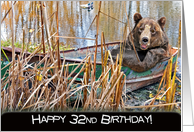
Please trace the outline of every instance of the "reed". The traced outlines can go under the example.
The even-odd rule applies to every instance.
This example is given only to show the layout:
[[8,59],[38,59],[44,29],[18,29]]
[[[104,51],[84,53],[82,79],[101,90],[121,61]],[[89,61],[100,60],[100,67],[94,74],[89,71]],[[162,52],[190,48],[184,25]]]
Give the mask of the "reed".
[[129,19],[127,15],[126,4],[125,6],[124,2],[123,0],[123,4],[125,8],[125,13],[127,18],[129,29],[130,37],[130,41],[131,39],[132,45],[134,50],[138,61],[140,62],[140,60],[135,47],[133,40],[133,38],[130,27]]
[[99,20],[100,16],[99,18],[101,6],[101,1],[99,1],[99,5],[97,18],[96,23],[97,27],[96,25],[96,37],[95,44],[96,44],[94,58],[94,70],[92,71],[94,71],[93,75],[94,74],[93,76],[95,81],[96,69],[96,63],[97,51],[98,39],[99,25]]
[[[166,103],[172,103],[174,102],[174,98],[176,89],[175,77],[176,79],[176,72],[178,59],[177,59],[175,64],[174,73],[172,79],[171,78],[172,74],[171,76],[172,70],[172,57],[169,61],[167,72],[168,79],[165,81],[167,81],[167,85],[168,87],[166,88],[170,87],[170,88],[166,93]],[[181,22],[180,20],[179,27],[179,32],[178,47],[178,53],[177,58],[178,58],[180,46],[181,30]],[[173,107],[171,106],[167,106],[169,107],[166,107],[167,112],[168,111],[172,110]]]
[[42,9],[43,11],[43,6],[41,1],[39,1],[40,6],[41,18],[41,25],[43,26],[42,29],[42,40],[43,52],[45,56],[46,49],[45,48],[44,35],[44,27],[43,23],[44,25],[43,20],[43,13]]
[[[1,21],[1,25],[5,19],[11,10],[12,10],[13,6],[11,6],[7,12],[5,14]],[[14,5],[18,2],[16,1],[12,4]]]
[[124,24],[126,23],[124,22],[123,22],[107,14],[101,11],[99,12],[102,13],[102,14],[107,16],[115,20]]
[[[51,47],[52,43],[51,45],[51,39],[50,41],[51,37],[49,29],[49,25],[50,27],[49,22],[47,16],[47,6],[45,6],[44,11],[44,17],[45,15],[44,19],[45,18],[44,22],[45,20],[46,34],[47,38],[46,42],[48,43],[48,51],[51,53],[52,52]],[[51,59],[54,63],[54,58],[52,54],[50,54],[51,55]],[[46,5],[46,2],[43,3]],[[58,29],[57,32],[58,34]],[[58,16],[57,14],[56,16]],[[58,19],[58,17],[56,18]],[[58,22],[58,20],[56,21]],[[58,24],[57,25],[58,27]]]
[[[56,54],[57,53],[56,57],[57,55],[58,63],[58,70],[60,70],[60,65],[61,61],[60,63],[60,57],[59,44],[59,38],[56,38],[57,50]],[[57,36],[59,36],[59,28],[58,15],[58,10],[59,6],[58,8],[59,3],[57,0],[56,2],[57,9],[56,14],[56,19],[57,25],[56,23],[57,27]]]
[[[14,40],[12,40],[12,61],[3,68],[2,69],[9,67],[9,73],[7,77],[4,74],[4,79],[2,79],[1,92],[1,110],[4,111],[76,111],[80,110],[85,111],[115,111],[129,109],[138,107],[123,106],[122,93],[126,78],[125,74],[121,70],[124,47],[121,48],[121,54],[117,56],[116,60],[114,63],[109,50],[105,47],[105,39],[103,30],[101,33],[101,52],[102,72],[99,78],[96,78],[96,69],[97,65],[96,61],[99,29],[100,13],[104,14],[101,10],[101,1],[100,1],[97,15],[94,18],[84,38],[64,36],[59,36],[59,23],[58,14],[59,16],[58,2],[56,2],[56,10],[47,19],[47,7],[44,7],[44,2],[39,2],[39,7],[36,8],[37,12],[40,10],[41,21],[41,27],[37,28],[36,33],[41,29],[41,37],[42,41],[30,55],[26,56],[24,52],[25,48],[25,34],[26,28],[23,24],[23,49],[21,55],[15,55],[14,46]],[[59,38],[72,39],[95,40],[96,47],[94,53],[87,53],[86,57],[79,63],[69,64],[64,57],[63,60],[60,56],[60,49]],[[173,102],[174,94],[176,86],[174,82],[175,75],[172,82],[169,74],[172,70],[172,66],[168,66],[167,71],[166,69],[158,88],[158,94],[152,99],[148,101],[152,102],[147,106],[137,106],[140,108],[160,107],[178,104]],[[96,39],[86,37],[89,30],[94,22],[95,21],[97,25]],[[157,97],[162,97],[167,93],[169,101],[164,104],[160,104],[156,106],[153,105]],[[56,29],[55,33],[50,34],[49,26],[51,26],[48,20],[55,15],[56,18],[54,22],[56,25]],[[40,57],[38,62],[29,63],[37,53],[43,50],[44,57]],[[127,37],[127,26],[126,24],[123,40]],[[53,38],[56,38],[55,45],[51,43]],[[160,93],[166,88],[164,95]],[[46,42],[48,45],[49,50],[46,50]],[[92,57],[94,54],[94,61],[92,61]],[[80,78],[79,82],[75,79]],[[14,10],[13,7],[9,10],[13,9],[12,14]],[[15,38],[13,34],[11,38]],[[128,21],[128,25],[130,28],[129,21]],[[163,82],[163,87],[160,89]],[[44,36],[45,32],[47,36]],[[169,64],[171,65],[172,60]],[[6,15],[10,12],[10,10]]]
[[[55,70],[52,76],[48,78],[48,75],[53,66],[57,63],[57,59],[55,62],[50,61],[49,55],[47,52],[45,56],[39,63],[33,65],[28,63],[31,58],[39,51],[40,51],[42,46],[40,46],[36,51],[26,58],[21,56],[25,54],[20,54],[20,56],[17,56],[17,60],[15,63],[15,67],[12,66],[10,69],[10,73],[8,78],[14,78],[15,80],[17,89],[13,91],[10,86],[5,89],[1,86],[2,96],[2,101],[1,105],[3,111],[7,110],[26,111],[26,110],[30,111],[61,110],[59,111],[66,110],[65,108],[71,109],[71,107],[67,107],[67,102],[73,95],[78,94],[77,98],[72,109],[73,110],[78,110],[79,103],[83,101],[83,105],[86,110],[94,110],[113,109],[113,104],[109,100],[110,96],[116,91],[116,86],[121,79],[122,81],[118,95],[116,99],[117,105],[117,109],[119,106],[121,93],[124,82],[122,79],[123,73],[118,74],[119,66],[116,68],[114,68],[113,76],[109,82],[108,75],[111,68],[112,67],[106,68],[100,78],[103,80],[92,80],[93,78],[90,71],[93,69],[94,65],[91,61],[91,53],[80,63],[75,68],[71,73],[68,73],[68,64],[66,64],[64,59],[60,70]],[[72,87],[74,84],[77,77],[82,71],[86,72],[83,78],[84,82],[81,86],[73,88]],[[102,89],[100,86],[104,87],[104,91],[102,94],[102,98],[99,98],[97,94],[97,90]],[[82,67],[80,71],[71,79],[72,74],[81,66]],[[13,70],[19,75],[18,77],[13,77]],[[81,92],[84,91],[84,97],[82,100]],[[45,65],[41,68],[37,68],[43,64]],[[58,78],[56,83],[52,80]],[[100,85],[103,83],[108,83],[108,85]],[[53,86],[49,86],[49,84],[53,84]],[[3,83],[10,83],[7,81]],[[11,86],[14,84],[11,82]],[[108,50],[106,54],[108,55]],[[19,58],[24,58],[20,60]],[[5,104],[8,102],[8,105]],[[12,71],[11,69],[14,68]]]
[[[155,97],[145,102],[145,103],[151,101],[149,104],[149,106],[152,106],[157,98],[161,99],[162,98],[163,98],[165,94],[166,96],[166,105],[163,105],[166,107],[162,108],[166,110],[164,111],[169,111],[174,110],[171,108],[173,108],[171,104],[175,103],[174,102],[174,98],[176,89],[175,77],[174,76],[176,76],[176,70],[174,70],[174,72],[173,77],[171,80],[172,66],[172,58],[174,57],[171,57],[168,62],[168,64],[166,68],[159,84],[158,91]],[[145,107],[144,106],[146,112],[147,111],[151,110],[151,108],[146,106]],[[159,90],[161,86],[162,82],[163,83],[163,87]],[[164,89],[166,88],[165,92],[162,94],[161,94]],[[176,69],[176,64],[174,68]]]
[[1,52],[2,50],[3,54],[6,58],[9,63],[10,61],[2,48],[1,46]]
[[[169,96],[169,100],[168,101],[169,103],[173,103],[176,89],[176,85],[178,84],[175,83],[176,75],[177,65],[178,61],[178,57],[177,57],[175,65],[174,73],[171,81],[171,90],[168,91],[170,92],[167,92]],[[179,30],[178,45],[178,52],[177,56],[179,56],[180,49],[181,39],[181,20],[179,23]],[[173,107],[172,106],[168,106],[167,109],[168,110],[172,110]]]

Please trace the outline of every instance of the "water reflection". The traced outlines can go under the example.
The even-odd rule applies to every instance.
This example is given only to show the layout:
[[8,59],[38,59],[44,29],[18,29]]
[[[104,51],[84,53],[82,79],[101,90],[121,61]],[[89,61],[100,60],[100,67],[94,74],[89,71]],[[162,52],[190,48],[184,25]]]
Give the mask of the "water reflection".
[[[144,17],[150,17],[156,19],[165,16],[167,19],[165,29],[171,45],[173,46],[177,46],[178,38],[178,33],[179,21],[181,18],[181,1],[123,1],[126,6],[129,18],[131,27],[131,30],[134,24],[133,19],[133,14],[138,12]],[[84,37],[89,27],[98,11],[98,1],[93,1],[94,9],[89,11],[87,9],[83,9],[79,6],[82,5],[87,4],[92,1],[59,1],[59,36],[69,36]],[[33,29],[37,32],[40,25],[40,9],[38,6],[38,2],[35,1],[31,2],[27,1],[23,2],[19,2],[14,6],[15,14],[15,34],[16,32],[15,40],[22,42],[23,35],[22,34],[22,30],[23,26],[26,26],[26,30],[25,41],[33,43],[41,43],[41,32],[36,33],[33,39],[28,36],[34,35],[28,31],[31,29]],[[100,42],[100,35],[103,30],[106,42],[119,41],[123,39],[123,34],[125,25],[103,14],[100,14],[99,33],[99,44]],[[117,19],[121,21],[126,23],[127,19],[122,1],[103,1],[101,5],[101,11],[108,15],[112,16]],[[73,47],[80,47],[93,45],[96,43],[91,40],[67,39],[60,38],[60,44],[66,45],[70,45]],[[4,22],[1,26],[1,31],[2,33],[1,38],[7,39],[11,38],[11,12],[7,17]],[[47,8],[47,16],[50,16],[56,9],[56,2],[50,1],[44,3]],[[51,36],[56,32],[56,16],[54,15],[48,22]],[[86,37],[89,38],[95,38],[96,32],[96,22],[94,22]],[[11,3],[7,2],[1,2],[2,7],[1,12],[2,16],[4,16],[6,11],[11,7]],[[51,43],[55,43],[55,39],[53,38]]]

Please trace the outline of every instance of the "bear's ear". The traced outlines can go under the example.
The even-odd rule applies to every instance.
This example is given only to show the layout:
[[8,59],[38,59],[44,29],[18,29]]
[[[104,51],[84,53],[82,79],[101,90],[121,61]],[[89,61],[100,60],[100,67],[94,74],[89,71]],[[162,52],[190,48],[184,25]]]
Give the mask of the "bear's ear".
[[134,17],[135,24],[137,24],[142,18],[141,14],[137,13],[136,14],[135,12]]
[[158,22],[162,29],[162,31],[166,22],[166,17],[161,17],[158,21]]

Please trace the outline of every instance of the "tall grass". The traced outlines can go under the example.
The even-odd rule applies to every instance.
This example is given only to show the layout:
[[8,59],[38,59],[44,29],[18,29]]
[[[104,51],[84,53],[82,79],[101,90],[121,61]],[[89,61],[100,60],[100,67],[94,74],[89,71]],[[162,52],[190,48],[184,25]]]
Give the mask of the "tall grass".
[[[121,66],[122,60],[121,56],[119,60],[119,65],[112,62],[108,63],[108,55],[110,58],[110,51],[107,51],[105,45],[104,47],[105,41],[104,35],[102,32],[101,39],[101,53],[105,52],[104,56],[102,53],[102,62],[104,62],[102,65],[103,72],[99,78],[95,78],[96,70],[96,59],[92,63],[92,54],[88,54],[79,64],[76,64],[74,69],[70,72],[68,63],[66,63],[66,60],[60,58],[59,50],[60,44],[59,46],[58,19],[58,7],[57,5],[56,17],[57,29],[55,39],[56,37],[56,44],[57,48],[51,51],[51,44],[49,44],[49,36],[47,39],[49,49],[50,50],[46,51],[46,44],[44,38],[44,34],[45,32],[49,33],[48,23],[47,20],[49,19],[44,19],[43,6],[44,2],[39,2],[41,15],[41,25],[42,41],[40,45],[27,57],[23,53],[16,56],[14,50],[14,40],[12,43],[13,54],[12,58],[18,58],[13,60],[5,67],[9,66],[9,73],[6,79],[2,80],[1,91],[1,107],[2,111],[69,111],[73,111],[82,110],[87,111],[118,110],[118,108],[123,108],[121,101],[121,97],[122,91],[126,77],[122,71],[121,73]],[[35,54],[40,53],[38,52],[43,51],[44,56],[41,60],[41,57],[38,62],[30,63],[29,62]],[[101,2],[99,2],[99,10],[98,14],[95,18],[97,25],[97,30],[99,23],[99,16],[100,12]],[[76,78],[84,71],[84,75],[81,82],[77,83]],[[96,58],[97,49],[94,54]],[[96,45],[98,44],[96,36]],[[109,74],[110,70],[112,72],[110,76]],[[79,70],[79,72],[75,73],[76,70]],[[27,47],[23,47],[27,51]],[[58,5],[58,2],[55,3]],[[42,28],[45,26],[46,28]],[[56,51],[55,53],[52,51]],[[97,32],[98,35],[98,29]]]

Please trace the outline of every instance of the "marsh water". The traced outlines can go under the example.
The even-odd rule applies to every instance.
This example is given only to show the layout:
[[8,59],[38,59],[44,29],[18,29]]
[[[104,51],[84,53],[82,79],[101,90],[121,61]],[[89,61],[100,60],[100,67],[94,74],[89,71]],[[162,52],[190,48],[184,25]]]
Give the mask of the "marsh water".
[[[179,24],[181,17],[181,9],[182,1],[102,1],[101,6],[101,10],[99,22],[99,27],[98,44],[101,40],[101,32],[104,31],[105,41],[107,42],[122,41],[123,39],[125,26],[127,22],[127,16],[129,19],[130,27],[132,31],[134,25],[133,16],[137,11],[144,17],[148,17],[153,18],[157,20],[165,15],[166,18],[165,31],[169,39],[170,45],[177,47],[178,42]],[[98,12],[99,5],[99,1],[93,1],[93,9],[84,9],[83,7],[89,3],[91,4],[92,1],[60,1],[58,6],[59,28],[59,36],[63,36],[87,38],[91,38],[95,39],[96,35],[96,19],[93,23],[93,21]],[[40,3],[36,1],[18,1],[14,6],[14,24],[15,42],[18,42],[22,44],[24,36],[25,44],[30,46],[33,48],[41,43],[41,38],[42,36],[40,28],[41,24],[41,20]],[[47,23],[49,27],[50,35],[56,34],[57,29],[56,14],[52,15],[56,10],[56,2],[50,1],[43,3],[43,16],[45,16],[45,11],[48,19]],[[70,39],[60,38],[59,40],[61,47],[75,47],[77,48],[95,45],[95,41],[91,40],[75,39]],[[9,40],[12,36],[12,22],[11,11],[1,25],[1,40]],[[7,11],[11,6],[11,2],[5,1],[1,1],[1,12],[2,18]],[[181,69],[180,67],[181,63],[181,59],[179,56],[179,72]],[[55,39],[54,37],[50,40],[55,44]],[[46,38],[46,32],[45,34],[45,40]],[[116,18],[115,19],[111,18],[112,17]],[[110,18],[107,15],[111,16]],[[44,29],[46,28],[44,25]]]
[[[156,19],[165,16],[167,19],[165,26],[165,30],[172,46],[177,46],[178,38],[178,34],[179,22],[181,19],[181,1],[123,1],[102,1],[101,8],[102,12],[117,19],[117,20],[111,18],[101,13],[100,15],[99,32],[99,42],[100,44],[101,35],[100,35],[103,30],[106,42],[120,41],[123,40],[123,36],[125,25],[124,23],[127,23],[127,16],[129,17],[130,24],[131,30],[134,25],[133,17],[134,13],[138,12],[144,17],[150,17]],[[96,34],[96,22],[95,20],[90,29],[90,25],[95,17],[98,11],[98,6],[99,1],[93,1],[93,9],[92,10],[84,9],[82,5],[84,5],[92,2],[92,1],[60,1],[58,11],[59,9],[59,36],[84,37],[89,29],[88,33],[86,38],[95,38]],[[25,42],[29,44],[37,43],[41,43],[41,31],[38,31],[40,24],[40,13],[39,2],[33,1],[25,1],[23,2],[17,2],[14,6],[14,11],[15,41],[22,43],[23,37],[23,29],[25,29]],[[95,41],[91,40],[73,39],[68,39],[60,38],[60,45],[67,45],[73,47],[84,47],[94,45]],[[1,25],[1,39],[6,40],[11,38],[11,13],[9,13],[5,20]],[[48,1],[50,2],[44,2],[43,14],[46,6],[46,12],[49,19],[52,13],[56,11],[56,2]],[[56,17],[54,14],[48,21],[50,33],[52,36],[56,31]],[[11,7],[11,3],[2,1],[1,4],[1,12],[2,18],[7,10]],[[125,5],[127,10],[127,15],[125,11]],[[122,23],[118,21],[124,22]]]

